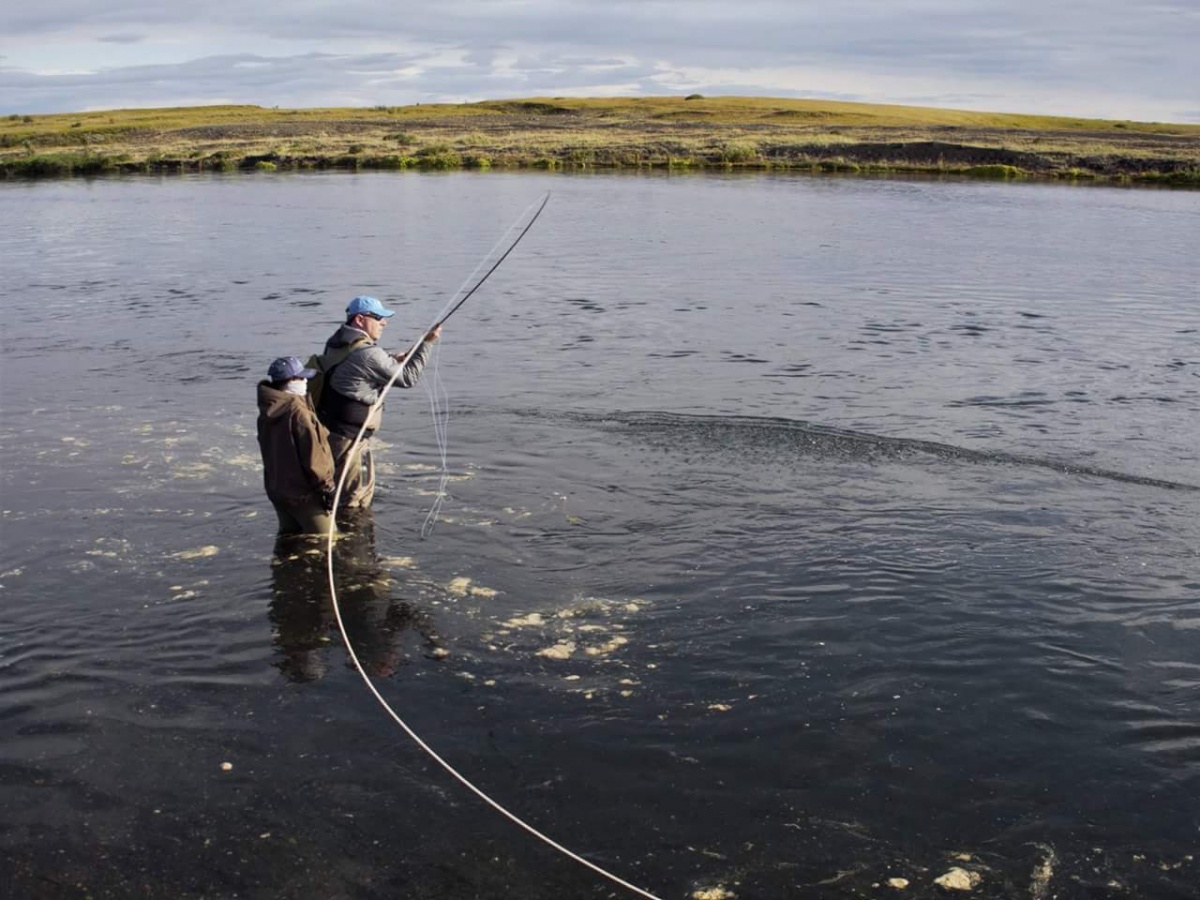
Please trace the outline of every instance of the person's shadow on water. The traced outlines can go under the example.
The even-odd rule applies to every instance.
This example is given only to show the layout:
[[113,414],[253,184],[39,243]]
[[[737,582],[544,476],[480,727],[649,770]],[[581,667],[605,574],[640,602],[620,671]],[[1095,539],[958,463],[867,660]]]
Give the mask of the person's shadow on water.
[[[392,597],[394,582],[376,555],[374,520],[370,510],[362,510],[340,526],[344,529],[333,546],[334,583],[345,631],[365,671],[372,676],[388,676],[410,660],[402,645],[406,633],[426,648],[437,648],[438,639],[428,615],[409,601]],[[274,664],[290,682],[314,682],[327,674],[329,653],[342,653],[342,642],[334,612],[325,560],[326,538],[314,536],[280,536],[276,543],[272,564],[273,595],[268,612],[278,657]]]

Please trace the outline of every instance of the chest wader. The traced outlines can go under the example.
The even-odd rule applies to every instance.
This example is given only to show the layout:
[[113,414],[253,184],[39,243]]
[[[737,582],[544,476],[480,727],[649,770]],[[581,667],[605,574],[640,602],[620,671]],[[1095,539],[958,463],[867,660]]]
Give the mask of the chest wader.
[[[335,463],[335,480],[340,480],[344,470],[346,474],[340,505],[347,508],[371,506],[375,487],[375,470],[373,456],[367,444],[380,424],[382,409],[348,397],[336,391],[330,383],[335,370],[355,351],[371,342],[366,339],[360,339],[348,345],[313,358],[309,364],[322,375],[316,406],[318,417],[329,431],[329,442]],[[363,441],[352,455],[349,451],[359,431],[365,425]]]

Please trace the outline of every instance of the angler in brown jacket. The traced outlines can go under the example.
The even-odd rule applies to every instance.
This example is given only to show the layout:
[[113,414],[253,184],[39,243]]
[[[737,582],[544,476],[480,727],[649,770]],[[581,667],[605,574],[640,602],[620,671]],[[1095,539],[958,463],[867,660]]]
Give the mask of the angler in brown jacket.
[[306,368],[297,357],[286,357],[275,360],[268,369],[268,379],[259,383],[257,393],[259,412],[257,431],[263,461],[265,490],[278,515],[280,534],[324,534],[329,532],[332,524],[331,509],[335,489],[334,464],[326,429],[319,423],[307,393],[307,381],[316,374],[315,370]]

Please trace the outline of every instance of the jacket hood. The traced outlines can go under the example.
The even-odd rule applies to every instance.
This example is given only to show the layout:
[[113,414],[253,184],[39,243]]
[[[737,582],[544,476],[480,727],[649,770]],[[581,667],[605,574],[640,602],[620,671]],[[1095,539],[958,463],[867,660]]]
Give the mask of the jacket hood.
[[257,393],[257,402],[260,413],[268,418],[277,418],[284,415],[288,409],[297,404],[303,405],[307,403],[307,398],[275,388],[270,381],[263,380],[258,384]]
[[339,329],[326,343],[326,351],[334,350],[348,346],[356,341],[360,341],[365,340],[369,343],[375,343],[366,333],[348,325],[342,325]]

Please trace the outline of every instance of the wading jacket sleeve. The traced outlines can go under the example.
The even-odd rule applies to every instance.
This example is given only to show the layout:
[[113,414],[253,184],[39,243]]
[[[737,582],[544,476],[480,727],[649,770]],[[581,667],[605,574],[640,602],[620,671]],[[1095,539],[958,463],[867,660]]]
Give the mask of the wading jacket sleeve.
[[[399,360],[404,354],[390,355],[377,344],[372,343],[354,350],[334,371],[327,385],[343,396],[370,405],[375,404],[383,388],[400,368]],[[422,342],[394,383],[399,387],[410,388],[415,384],[429,357],[431,349],[429,344]],[[340,345],[344,345],[364,336],[363,332],[345,326],[326,344],[326,351]]]
[[274,500],[293,503],[311,502],[322,503],[324,496],[332,494],[335,487],[333,458],[324,427],[318,422],[308,398],[281,391],[264,381],[258,385],[258,437],[264,465],[264,484],[268,497]]

